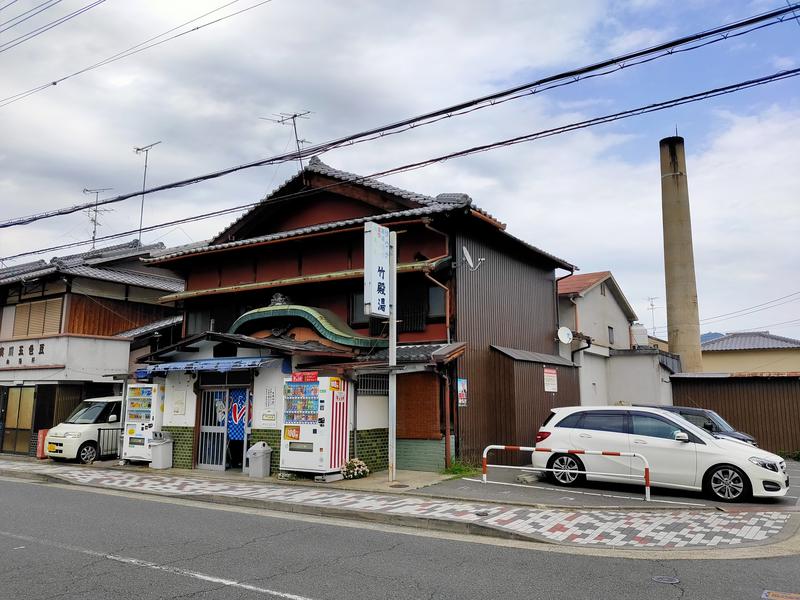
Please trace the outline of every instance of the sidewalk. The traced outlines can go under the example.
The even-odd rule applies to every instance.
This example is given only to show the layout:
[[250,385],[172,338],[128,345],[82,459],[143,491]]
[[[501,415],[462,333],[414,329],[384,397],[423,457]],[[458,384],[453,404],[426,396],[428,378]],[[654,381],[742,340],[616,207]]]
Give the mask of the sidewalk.
[[582,546],[639,549],[668,549],[733,548],[776,543],[795,533],[800,515],[783,512],[728,512],[683,510],[667,511],[561,510],[483,502],[471,502],[406,494],[397,494],[335,489],[331,487],[266,483],[239,477],[162,474],[144,469],[129,469],[65,465],[25,459],[0,458],[0,475],[22,477],[28,476],[73,484],[301,513],[354,519],[462,533]]

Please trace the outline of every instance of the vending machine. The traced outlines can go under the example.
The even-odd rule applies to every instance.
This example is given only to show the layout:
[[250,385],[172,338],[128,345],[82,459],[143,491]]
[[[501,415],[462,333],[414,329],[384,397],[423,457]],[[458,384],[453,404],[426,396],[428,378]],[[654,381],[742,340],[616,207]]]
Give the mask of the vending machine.
[[348,382],[338,377],[320,377],[314,372],[299,372],[284,381],[284,421],[280,457],[280,469],[285,470],[309,472],[323,474],[338,472],[349,456],[349,404],[350,388]]
[[150,444],[154,431],[160,431],[163,423],[164,400],[165,390],[164,385],[154,384],[129,384],[126,389],[125,400],[125,417],[122,458],[127,460],[142,461],[152,461]]

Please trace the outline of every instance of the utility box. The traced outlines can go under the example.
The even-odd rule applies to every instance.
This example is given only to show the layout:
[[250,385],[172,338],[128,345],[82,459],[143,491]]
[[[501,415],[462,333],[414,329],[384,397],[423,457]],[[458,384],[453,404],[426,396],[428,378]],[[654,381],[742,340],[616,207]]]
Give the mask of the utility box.
[[173,440],[170,433],[158,431],[153,431],[151,439],[149,443],[152,458],[150,464],[150,468],[159,469],[166,469],[172,467],[173,453]]
[[249,477],[254,478],[264,478],[270,476],[270,465],[272,449],[266,442],[255,442],[247,451],[246,455],[249,463],[248,470]]

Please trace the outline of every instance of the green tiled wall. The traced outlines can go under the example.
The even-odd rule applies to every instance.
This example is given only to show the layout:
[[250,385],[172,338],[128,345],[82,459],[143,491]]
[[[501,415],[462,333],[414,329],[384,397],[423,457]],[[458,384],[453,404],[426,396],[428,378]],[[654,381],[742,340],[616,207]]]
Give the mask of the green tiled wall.
[[[418,440],[398,439],[396,450],[397,469],[406,470],[438,472],[445,469],[445,441],[443,437],[441,440]],[[454,457],[455,440],[451,435],[451,457]]]
[[171,434],[173,439],[173,467],[179,468],[192,469],[192,459],[194,436],[194,427],[164,426],[162,430]]
[[357,457],[364,461],[367,465],[371,473],[388,469],[388,428],[378,428],[380,429],[358,430],[357,447],[358,451],[357,456],[354,453],[354,432],[350,431],[350,458]]
[[270,464],[270,471],[273,475],[280,471],[281,430],[276,429],[253,429],[251,433],[251,442],[266,442],[272,450]]

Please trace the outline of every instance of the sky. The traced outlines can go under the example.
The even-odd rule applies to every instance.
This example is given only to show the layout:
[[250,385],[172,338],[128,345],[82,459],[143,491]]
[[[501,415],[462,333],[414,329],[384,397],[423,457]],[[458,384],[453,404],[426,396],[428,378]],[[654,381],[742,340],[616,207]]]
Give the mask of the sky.
[[[160,141],[149,154],[148,188],[281,153],[295,145],[291,128],[264,120],[282,112],[311,111],[298,125],[300,137],[316,144],[784,6],[782,2],[615,0],[560,3],[499,2],[274,0],[147,50],[74,77],[0,108],[0,221],[92,200],[83,189],[112,188],[101,197],[141,190],[143,158],[132,149]],[[508,225],[509,232],[578,266],[581,272],[611,270],[642,322],[664,338],[666,325],[658,141],[677,132],[685,138],[701,325],[701,331],[763,330],[800,339],[800,167],[800,77],[730,95],[460,159],[386,178],[385,182],[428,195],[460,191]],[[445,153],[800,67],[800,18],[706,47],[457,117],[388,138],[325,153],[320,159],[335,167],[365,175]],[[12,20],[42,3],[38,0],[0,1],[0,99],[55,80],[228,4],[179,32],[256,5],[260,0],[109,0],[12,48],[13,39],[94,2],[64,0],[23,22]],[[297,171],[296,162],[253,169],[199,184],[146,196],[144,226],[258,201]],[[90,216],[79,213],[0,230],[0,257],[91,238]],[[145,233],[142,241],[176,245],[210,238],[238,215],[233,214]],[[101,214],[98,236],[137,228],[141,200],[134,197]],[[9,265],[54,254],[5,261]]]

